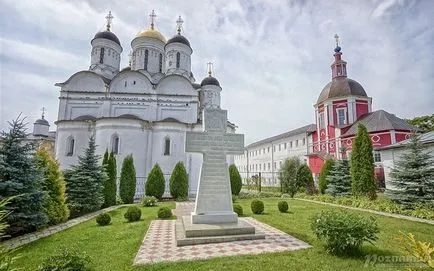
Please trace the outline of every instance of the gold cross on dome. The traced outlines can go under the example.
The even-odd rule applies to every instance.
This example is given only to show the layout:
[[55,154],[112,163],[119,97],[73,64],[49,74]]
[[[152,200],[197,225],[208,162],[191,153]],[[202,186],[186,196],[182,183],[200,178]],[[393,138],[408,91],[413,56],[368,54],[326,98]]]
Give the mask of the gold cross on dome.
[[336,33],[334,36],[336,43],[336,47],[340,46],[339,45],[339,37]]
[[44,119],[45,113],[46,112],[46,108],[44,107],[43,106],[41,110],[42,112],[42,119]]
[[182,20],[181,16],[179,16],[176,22],[177,24],[177,31],[179,35],[181,33],[182,25],[184,21]]
[[156,15],[154,10],[153,9],[149,16],[150,18],[151,23],[150,25],[152,30],[154,29],[155,19],[155,17],[158,15]]
[[108,14],[106,17],[105,16],[107,22],[106,23],[106,27],[109,32],[110,30],[111,24],[114,17],[112,15],[110,10]]
[[207,65],[208,71],[208,75],[211,76],[212,76],[213,64],[212,62],[208,62]]

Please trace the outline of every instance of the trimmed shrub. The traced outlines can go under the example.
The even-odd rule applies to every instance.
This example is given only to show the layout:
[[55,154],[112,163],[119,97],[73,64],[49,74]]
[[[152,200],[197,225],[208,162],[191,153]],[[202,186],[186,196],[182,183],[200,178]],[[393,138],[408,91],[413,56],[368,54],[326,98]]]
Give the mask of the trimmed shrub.
[[329,175],[332,168],[334,164],[334,160],[330,159],[327,159],[323,165],[320,172],[319,177],[318,186],[319,192],[324,195],[327,188],[327,176]]
[[258,200],[257,201],[256,199],[251,202],[251,209],[254,214],[262,214],[264,210],[264,203],[262,201]]
[[45,259],[42,263],[38,268],[38,271],[50,271],[57,270],[61,271],[65,270],[84,271],[91,270],[88,266],[91,262],[90,258],[85,252],[81,252],[77,249],[65,248],[60,248],[57,253]]
[[287,202],[285,201],[279,201],[278,204],[278,208],[280,212],[285,213],[288,211],[289,207]]
[[[132,155],[129,155],[124,158],[122,165],[120,179],[119,193],[122,200],[125,204],[133,203],[136,190],[136,173],[134,165],[134,161]],[[109,158],[109,162],[110,164],[110,160]]]
[[153,196],[157,198],[157,199],[161,199],[165,189],[165,181],[162,170],[158,164],[155,164],[148,176],[147,179],[145,186],[145,195],[148,196]]
[[116,168],[117,166],[115,154],[112,151],[106,158],[106,153],[109,154],[108,153],[107,149],[104,155],[103,165],[105,168],[108,177],[104,183],[103,186],[104,186],[103,190],[104,200],[103,208],[104,208],[115,205],[116,203],[116,193],[117,187],[116,183],[117,177],[117,170]]
[[299,190],[300,186],[297,181],[297,172],[301,165],[301,160],[297,157],[292,157],[287,159],[286,159],[279,171],[278,176],[278,177],[280,181],[282,192],[290,194],[292,198],[298,190]]
[[234,204],[233,207],[234,212],[238,214],[238,216],[242,216],[243,214],[243,210],[242,206],[238,204]]
[[156,206],[158,201],[157,200],[154,196],[146,196],[142,198],[141,202],[142,206],[147,207],[149,207]]
[[101,213],[103,214],[99,214],[96,218],[96,223],[97,221],[98,225],[102,226],[109,225],[111,221],[111,218],[109,214],[107,213]]
[[188,196],[188,178],[186,170],[183,163],[182,162],[178,162],[173,170],[170,180],[170,190],[171,196],[175,198],[177,200],[181,199],[189,197]]
[[130,222],[132,222],[140,220],[141,216],[141,212],[140,208],[136,207],[137,206],[133,206],[128,208],[126,213],[124,214],[124,218],[128,220]]
[[377,234],[380,232],[376,220],[372,217],[367,218],[345,211],[340,211],[323,211],[314,215],[311,219],[311,227],[318,239],[325,241],[327,251],[333,254],[351,254],[359,251],[364,241],[372,243],[378,239]]
[[299,168],[297,172],[296,178],[298,186],[298,187],[303,188],[305,188],[306,193],[310,195],[316,194],[316,189],[314,183],[313,176],[311,171],[307,164],[302,164]]
[[162,219],[166,219],[171,217],[172,216],[172,212],[170,208],[166,207],[162,207],[158,210],[157,214],[158,218]]
[[240,174],[235,164],[231,164],[229,167],[229,174],[231,186],[232,195],[237,195],[240,193],[242,186],[242,182]]

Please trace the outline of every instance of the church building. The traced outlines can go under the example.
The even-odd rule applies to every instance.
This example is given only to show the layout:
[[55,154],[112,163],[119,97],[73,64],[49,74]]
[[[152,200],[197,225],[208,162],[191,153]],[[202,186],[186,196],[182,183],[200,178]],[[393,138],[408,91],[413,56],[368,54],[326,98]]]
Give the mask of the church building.
[[[207,108],[220,108],[220,97],[222,89],[217,79],[212,76],[212,65],[209,63],[207,76],[198,85],[191,69],[193,50],[189,41],[182,33],[182,20],[180,16],[177,21],[177,33],[168,40],[156,29],[154,10],[150,15],[150,26],[136,35],[131,42],[132,51],[129,66],[120,70],[120,63],[123,50],[120,40],[111,30],[111,22],[113,18],[110,11],[107,17],[106,30],[97,33],[91,41],[90,66],[88,70],[78,71],[64,82],[55,84],[60,88],[59,107],[56,138],[56,156],[60,163],[61,168],[65,169],[78,162],[78,158],[88,145],[89,138],[94,135],[97,146],[97,154],[103,155],[106,149],[116,154],[119,175],[123,159],[128,155],[132,154],[136,171],[137,181],[136,198],[142,197],[147,176],[154,165],[158,162],[166,178],[166,189],[165,196],[169,196],[168,181],[176,163],[180,161],[184,163],[189,177],[189,195],[195,194],[202,158],[200,154],[186,153],[184,149],[186,131],[202,131],[202,109]],[[234,133],[236,126],[228,121],[227,132]],[[228,163],[232,162],[233,158],[228,156]]]

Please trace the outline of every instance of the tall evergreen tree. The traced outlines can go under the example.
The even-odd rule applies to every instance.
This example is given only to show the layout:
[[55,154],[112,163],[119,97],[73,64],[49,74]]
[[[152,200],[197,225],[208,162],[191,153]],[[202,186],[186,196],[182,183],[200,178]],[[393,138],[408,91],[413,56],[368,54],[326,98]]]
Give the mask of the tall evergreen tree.
[[351,161],[352,192],[356,196],[366,196],[371,199],[376,199],[376,184],[374,174],[374,166],[373,149],[371,139],[368,133],[367,128],[362,124],[358,125],[357,133],[352,146]]
[[322,167],[319,175],[319,179],[318,183],[319,191],[321,194],[324,194],[326,189],[327,189],[327,176],[329,175],[332,168],[334,164],[334,160],[332,159],[327,159]]
[[297,182],[297,172],[301,164],[300,159],[296,157],[292,157],[290,158],[285,160],[284,164],[282,166],[279,171],[279,179],[281,184],[282,192],[285,193],[289,193],[291,197],[293,197],[299,188],[299,186]]
[[120,178],[120,182],[119,193],[122,200],[125,204],[133,203],[136,190],[136,173],[134,165],[133,156],[129,155],[124,158],[122,165]]
[[53,225],[58,224],[67,220],[69,216],[69,210],[66,203],[66,185],[59,167],[58,161],[51,157],[51,156],[46,149],[40,148],[37,152],[38,167],[43,174],[43,180],[41,188],[45,193],[44,209],[47,216],[49,225]]
[[390,184],[393,188],[386,191],[391,198],[396,201],[407,206],[417,203],[425,204],[434,202],[434,160],[428,152],[429,151],[424,151],[424,146],[421,144],[417,135],[413,135],[410,139],[407,152],[403,154],[399,158],[391,172],[390,176],[392,177]]
[[157,199],[161,199],[164,193],[165,189],[165,181],[163,173],[159,165],[155,164],[148,176],[147,179],[145,186],[145,194],[148,196],[153,196],[157,198]]
[[170,190],[171,196],[175,198],[176,199],[187,199],[188,195],[188,176],[185,168],[183,163],[181,161],[176,164],[171,176],[170,181]]
[[103,160],[102,164],[104,168],[105,170],[108,164],[109,154],[108,149],[106,149],[104,154],[103,159]]
[[239,172],[235,164],[231,164],[229,167],[229,174],[231,186],[231,190],[233,195],[239,195],[240,192],[242,187],[242,180]]
[[105,208],[111,206],[116,205],[116,191],[117,187],[116,182],[117,178],[116,159],[116,158],[113,152],[111,152],[108,156],[106,162],[105,168],[106,170],[107,178],[103,185],[104,202],[103,207]]
[[47,221],[47,217],[44,212],[43,206],[44,200],[44,193],[40,190],[42,177],[38,169],[34,153],[36,148],[33,144],[24,142],[25,136],[25,119],[20,116],[16,119],[8,124],[11,126],[9,133],[1,131],[0,158],[0,201],[6,198],[17,196],[4,209],[12,212],[6,219],[10,227],[6,230],[8,234],[13,236],[24,233],[34,231],[46,225]]
[[308,165],[306,164],[302,164],[299,168],[297,172],[296,178],[297,180],[297,186],[300,188],[305,188],[306,193],[310,195],[315,194],[316,190],[314,182],[312,173]]
[[341,160],[337,160],[334,164],[327,178],[327,182],[328,184],[327,188],[325,192],[333,196],[346,196],[351,195],[352,185],[352,181],[350,172],[350,168],[348,160],[345,159]]
[[103,166],[99,164],[100,156],[95,153],[96,146],[94,137],[92,135],[89,139],[88,147],[85,151],[84,155],[78,155],[78,164],[72,166],[71,170],[64,175],[67,182],[67,202],[71,213],[71,217],[76,217],[91,212],[99,210],[104,202],[103,189],[103,184],[107,177]]

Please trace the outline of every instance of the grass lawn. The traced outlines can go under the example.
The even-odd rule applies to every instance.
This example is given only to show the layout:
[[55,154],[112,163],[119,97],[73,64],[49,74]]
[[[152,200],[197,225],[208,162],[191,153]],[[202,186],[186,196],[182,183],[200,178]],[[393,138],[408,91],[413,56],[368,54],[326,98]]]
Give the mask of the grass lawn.
[[[123,208],[109,212],[112,216],[112,222],[111,226],[101,227],[97,226],[94,219],[54,235],[24,246],[18,251],[21,255],[18,266],[25,270],[35,270],[40,262],[55,251],[61,246],[74,246],[82,251],[86,251],[92,258],[92,267],[96,270],[112,271],[129,270],[137,271],[146,270],[304,270],[402,270],[406,269],[393,266],[389,268],[371,266],[365,267],[365,257],[338,257],[327,254],[324,249],[321,242],[317,241],[310,229],[309,219],[313,214],[325,209],[340,209],[336,207],[329,207],[325,205],[287,199],[290,206],[290,213],[283,214],[278,212],[277,203],[280,199],[263,199],[265,206],[265,214],[259,215],[253,215],[250,210],[250,200],[241,200],[237,201],[243,206],[244,213],[311,244],[314,248],[291,252],[271,253],[256,255],[216,258],[208,260],[157,264],[132,267],[132,263],[151,220],[156,219],[156,213],[159,207],[142,208],[142,221],[131,223],[126,223],[123,214],[127,209]],[[434,243],[434,226],[410,221],[374,215],[356,211],[350,211],[369,216],[373,216],[377,218],[380,228],[379,240],[373,245],[367,244],[363,248],[365,254],[389,255],[402,255],[398,243],[393,238],[401,231],[414,233],[418,240]],[[163,203],[163,205],[174,208],[174,203]]]

